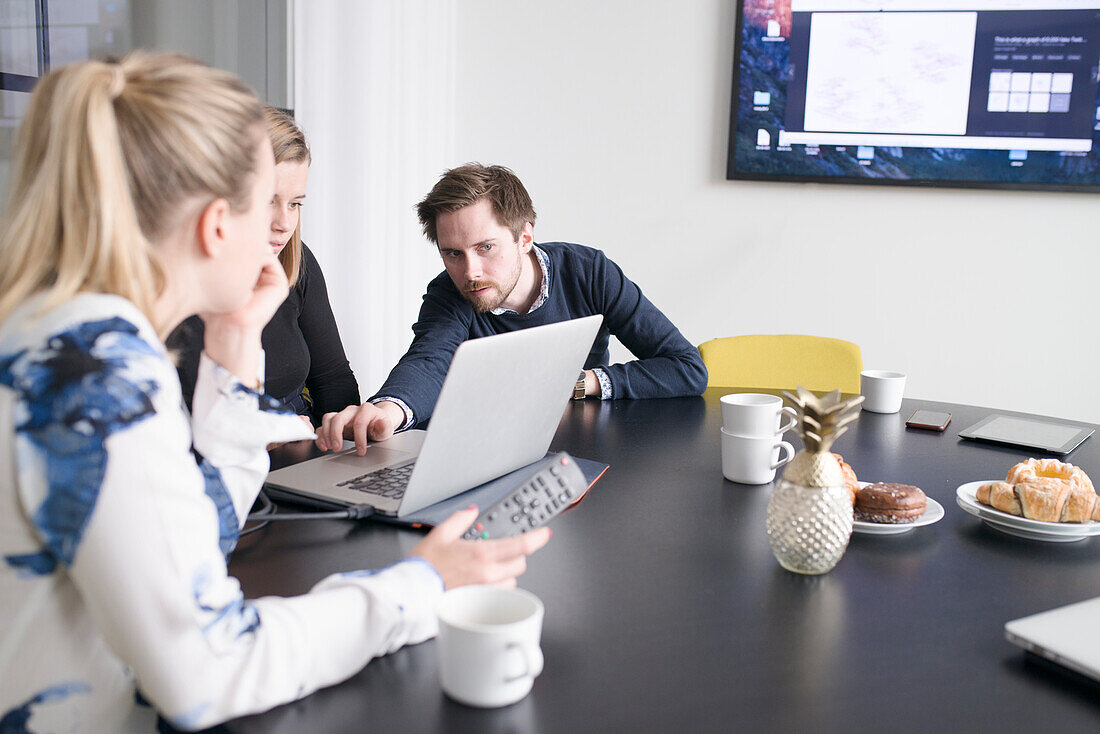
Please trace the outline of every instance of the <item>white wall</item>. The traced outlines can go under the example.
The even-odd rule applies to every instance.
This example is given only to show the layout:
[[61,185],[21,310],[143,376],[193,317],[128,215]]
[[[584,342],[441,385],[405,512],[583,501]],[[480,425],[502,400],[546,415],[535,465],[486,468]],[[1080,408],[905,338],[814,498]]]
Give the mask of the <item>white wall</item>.
[[374,393],[409,344],[424,287],[441,268],[438,257],[421,235],[413,206],[435,181],[453,154],[455,0],[311,0],[293,4],[294,108],[310,144],[313,158],[302,217],[303,239],[315,253],[324,271],[344,346],[365,399]]
[[537,3],[502,0],[463,0],[458,7],[455,157],[447,165],[473,160],[510,165],[528,185],[539,214],[535,239],[576,241],[603,248],[694,341],[741,333],[809,333],[849,339],[862,345],[866,367],[907,371],[908,395],[1100,422],[1100,393],[1090,380],[1100,353],[1092,291],[1100,260],[1094,225],[1100,205],[1096,195],[736,182],[724,180],[734,25],[732,0],[559,0]]

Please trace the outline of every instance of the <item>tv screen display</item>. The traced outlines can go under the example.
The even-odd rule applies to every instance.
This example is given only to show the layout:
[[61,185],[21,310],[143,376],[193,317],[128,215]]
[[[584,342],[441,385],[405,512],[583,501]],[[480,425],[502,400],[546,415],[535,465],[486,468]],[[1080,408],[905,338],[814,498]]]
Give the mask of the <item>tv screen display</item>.
[[1100,191],[1100,0],[738,0],[730,137],[727,178]]
[[[0,89],[21,92],[30,92],[48,65],[48,36],[44,19],[45,0],[6,0],[0,4]],[[5,106],[4,101],[0,99],[0,108]],[[0,109],[1,117],[4,110]]]

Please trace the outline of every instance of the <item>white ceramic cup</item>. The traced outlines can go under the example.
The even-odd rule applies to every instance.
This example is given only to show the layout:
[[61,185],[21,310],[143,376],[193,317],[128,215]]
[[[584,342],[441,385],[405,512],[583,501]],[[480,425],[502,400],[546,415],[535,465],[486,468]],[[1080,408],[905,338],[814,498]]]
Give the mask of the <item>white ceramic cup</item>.
[[863,370],[861,374],[861,394],[865,397],[861,408],[871,412],[882,413],[896,413],[900,410],[903,397],[906,378],[905,373],[877,370]]
[[[781,435],[765,436],[743,436],[730,433],[721,428],[722,471],[725,478],[743,484],[765,484],[773,481],[777,469],[790,461],[796,452],[790,442],[782,441]],[[785,450],[785,456],[779,456]]]
[[543,656],[539,646],[544,612],[543,604],[535,595],[521,589],[505,589],[491,586],[469,585],[446,591],[436,607],[439,623],[438,641],[440,682],[444,692],[454,700],[467,705],[486,708],[505,706],[517,702],[526,696],[543,667]]
[[[795,425],[796,414],[793,408],[783,406],[782,398],[774,395],[751,393],[726,394],[720,398],[724,430],[732,434],[744,436],[774,436],[784,433]],[[780,425],[784,415],[790,416],[786,424]]]

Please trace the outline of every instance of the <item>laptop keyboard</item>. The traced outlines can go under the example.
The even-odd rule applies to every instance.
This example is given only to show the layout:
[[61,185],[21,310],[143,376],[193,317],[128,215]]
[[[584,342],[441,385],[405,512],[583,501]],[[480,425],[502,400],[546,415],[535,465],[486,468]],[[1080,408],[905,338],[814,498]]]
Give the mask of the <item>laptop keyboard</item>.
[[382,468],[339,483],[336,485],[370,494],[395,499],[400,498],[404,493],[416,462],[409,462],[398,466]]

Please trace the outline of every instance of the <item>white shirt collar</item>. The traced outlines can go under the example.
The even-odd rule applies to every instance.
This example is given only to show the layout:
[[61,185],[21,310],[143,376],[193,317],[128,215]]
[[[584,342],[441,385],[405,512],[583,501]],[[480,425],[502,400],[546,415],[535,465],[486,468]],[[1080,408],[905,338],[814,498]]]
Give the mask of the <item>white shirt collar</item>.
[[[540,293],[530,308],[527,313],[533,312],[543,305],[547,299],[549,294],[549,264],[548,257],[544,251],[536,245],[531,245],[541,270],[541,276]],[[490,311],[491,314],[496,315],[512,314],[519,315],[516,310],[499,307]]]

